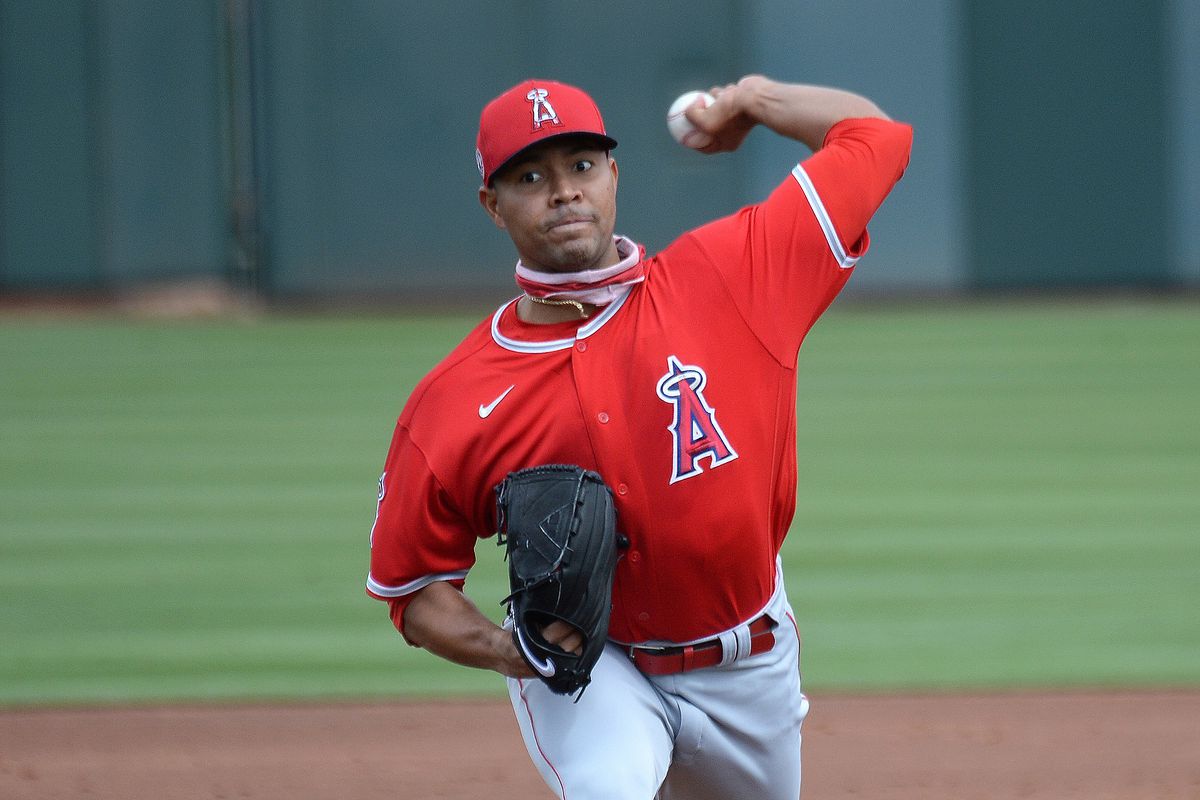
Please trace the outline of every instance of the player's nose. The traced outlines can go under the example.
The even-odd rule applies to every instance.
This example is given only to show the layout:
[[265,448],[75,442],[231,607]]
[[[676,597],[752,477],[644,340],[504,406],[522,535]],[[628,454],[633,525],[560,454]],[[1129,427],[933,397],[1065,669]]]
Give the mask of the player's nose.
[[574,174],[569,172],[557,172],[550,177],[551,187],[551,200],[554,205],[560,205],[574,202],[582,198],[582,189],[579,184],[574,178]]

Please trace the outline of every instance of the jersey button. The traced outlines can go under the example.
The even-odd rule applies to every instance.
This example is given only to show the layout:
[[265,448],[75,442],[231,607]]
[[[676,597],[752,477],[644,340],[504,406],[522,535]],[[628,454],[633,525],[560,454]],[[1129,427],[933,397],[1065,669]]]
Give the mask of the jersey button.
[[647,622],[650,618],[650,614],[646,612],[642,612],[638,614],[638,620],[642,622]]
[[578,341],[575,346],[578,352],[585,352],[588,347],[587,343],[584,341]]
[[641,560],[641,556],[639,551],[634,550],[629,552],[629,558],[631,562],[636,563]]
[[606,424],[611,420],[607,412],[599,412],[597,416],[598,421],[603,424]]
[[628,494],[628,487],[625,483],[620,483],[617,488],[618,494],[623,496]]

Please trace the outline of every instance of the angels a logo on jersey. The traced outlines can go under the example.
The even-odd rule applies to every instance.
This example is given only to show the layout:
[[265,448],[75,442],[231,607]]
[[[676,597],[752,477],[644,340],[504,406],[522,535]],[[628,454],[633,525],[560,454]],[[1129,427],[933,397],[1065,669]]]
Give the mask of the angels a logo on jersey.
[[715,411],[705,399],[703,392],[707,384],[707,375],[700,366],[684,365],[674,354],[668,358],[668,372],[657,382],[657,394],[663,401],[674,405],[673,421],[668,428],[673,438],[673,460],[671,484],[700,474],[704,471],[700,465],[701,460],[707,458],[711,469],[739,458],[716,420]]

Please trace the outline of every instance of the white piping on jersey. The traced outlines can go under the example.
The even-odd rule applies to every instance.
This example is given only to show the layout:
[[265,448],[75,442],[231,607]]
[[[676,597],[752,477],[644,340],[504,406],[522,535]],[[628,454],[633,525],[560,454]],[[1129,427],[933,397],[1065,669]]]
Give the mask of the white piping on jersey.
[[521,353],[547,353],[572,348],[577,340],[585,339],[598,331],[608,320],[612,318],[624,303],[633,289],[628,286],[614,301],[607,306],[593,319],[578,328],[574,338],[569,338],[536,342],[526,342],[506,337],[500,332],[499,323],[502,315],[507,308],[521,298],[515,298],[501,306],[493,316],[491,327],[492,337],[496,344],[508,350]]
[[824,233],[830,249],[835,259],[842,268],[848,268],[854,266],[860,257],[848,255],[842,245],[834,225],[813,183],[799,163],[791,172],[804,192],[820,226]]
[[435,582],[457,580],[466,580],[467,570],[456,572],[428,575],[398,586],[390,586],[379,583],[372,575],[368,574],[366,586],[371,593],[381,597],[395,598],[404,596],[415,592]]

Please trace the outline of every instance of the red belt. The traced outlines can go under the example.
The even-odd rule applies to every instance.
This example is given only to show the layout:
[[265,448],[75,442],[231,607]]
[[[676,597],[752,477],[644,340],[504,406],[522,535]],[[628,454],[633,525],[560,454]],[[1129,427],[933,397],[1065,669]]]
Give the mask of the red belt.
[[[648,675],[666,675],[720,665],[723,657],[723,649],[719,639],[712,639],[691,645],[662,647],[634,645],[628,648],[628,655],[640,671]],[[749,624],[751,643],[750,656],[771,650],[776,642],[772,631],[776,624],[764,614]]]

